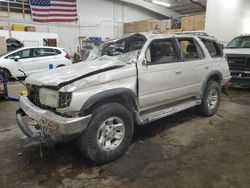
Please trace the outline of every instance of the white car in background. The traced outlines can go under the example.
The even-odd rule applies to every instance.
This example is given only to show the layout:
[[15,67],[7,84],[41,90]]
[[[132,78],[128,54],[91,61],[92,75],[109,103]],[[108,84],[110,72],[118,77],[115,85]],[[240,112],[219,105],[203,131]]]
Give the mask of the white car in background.
[[0,67],[4,68],[6,69],[8,74],[8,78],[12,75],[16,77],[20,77],[24,76],[23,71],[27,76],[29,75],[40,72],[50,69],[56,68],[68,65],[71,65],[72,63],[68,54],[62,48],[50,47],[24,47],[8,53],[1,56],[0,57]]

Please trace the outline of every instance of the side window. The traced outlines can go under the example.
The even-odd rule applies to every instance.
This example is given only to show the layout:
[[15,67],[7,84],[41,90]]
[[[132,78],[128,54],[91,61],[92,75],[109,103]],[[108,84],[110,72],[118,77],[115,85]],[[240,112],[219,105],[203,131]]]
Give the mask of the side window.
[[22,50],[15,53],[15,56],[20,56],[21,59],[30,58],[32,58],[31,50],[32,51],[31,49],[24,49],[26,50]]
[[193,38],[180,38],[178,39],[180,46],[180,47],[185,59],[188,60],[193,60],[203,58],[204,56],[203,52],[201,48],[195,41]]
[[55,50],[58,55],[62,53],[60,50],[56,49]]
[[33,56],[36,57],[41,57],[50,56],[57,55],[56,51],[54,49],[44,48],[36,48],[38,49],[34,49],[34,51]]
[[5,59],[13,59],[14,58],[16,53],[13,53],[5,57]]
[[20,56],[21,59],[30,58],[32,57],[31,52],[33,50],[29,49],[25,49],[27,50],[22,50],[11,54],[8,56],[4,58],[8,59],[12,59],[16,56]]
[[170,63],[175,62],[178,60],[176,50],[174,46],[173,41],[170,39],[159,39],[161,40],[156,40],[152,41],[147,51],[151,50],[147,54],[147,60],[149,64],[155,64]]
[[44,56],[50,56],[57,55],[56,51],[53,49],[47,48],[45,49],[44,50]]
[[207,49],[212,58],[221,57],[223,56],[222,50],[218,43],[214,41],[205,39],[202,39],[202,41]]

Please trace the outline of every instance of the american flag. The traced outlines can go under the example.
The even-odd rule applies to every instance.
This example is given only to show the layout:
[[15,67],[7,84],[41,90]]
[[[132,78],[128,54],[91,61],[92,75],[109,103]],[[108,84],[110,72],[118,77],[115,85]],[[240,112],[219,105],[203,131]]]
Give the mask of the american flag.
[[30,0],[31,11],[32,15],[32,20],[38,22],[73,22],[78,20],[77,15],[77,0]]

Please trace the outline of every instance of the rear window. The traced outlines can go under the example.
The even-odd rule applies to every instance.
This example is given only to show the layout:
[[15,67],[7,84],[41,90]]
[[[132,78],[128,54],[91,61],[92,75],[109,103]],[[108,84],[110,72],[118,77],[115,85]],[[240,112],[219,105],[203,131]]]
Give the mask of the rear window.
[[60,50],[56,49],[55,50],[57,54],[61,54],[62,52]]
[[222,57],[223,55],[221,46],[216,42],[211,40],[203,39],[202,40],[203,43],[207,49],[209,53],[212,58]]

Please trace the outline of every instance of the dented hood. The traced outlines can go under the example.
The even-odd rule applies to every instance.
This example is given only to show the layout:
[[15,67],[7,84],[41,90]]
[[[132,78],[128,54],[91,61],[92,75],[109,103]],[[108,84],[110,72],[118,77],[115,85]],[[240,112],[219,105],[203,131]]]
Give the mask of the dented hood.
[[104,56],[92,61],[87,61],[55,69],[46,71],[41,73],[34,74],[28,77],[25,81],[27,83],[32,85],[43,86],[51,86],[62,87],[68,84],[72,83],[81,79],[112,70],[120,68],[124,66],[128,63],[136,62],[134,60],[135,56],[136,58],[137,51],[125,54],[118,56],[112,57],[108,56]]

